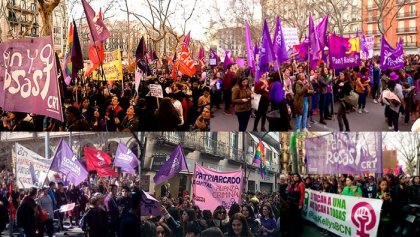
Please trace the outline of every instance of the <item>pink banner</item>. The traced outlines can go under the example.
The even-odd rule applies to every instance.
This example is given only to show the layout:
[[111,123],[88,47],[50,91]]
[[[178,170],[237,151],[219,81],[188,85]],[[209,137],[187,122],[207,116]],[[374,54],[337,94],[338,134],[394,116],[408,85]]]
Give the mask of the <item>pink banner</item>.
[[63,121],[61,101],[57,76],[57,70],[53,44],[51,36],[28,39],[17,39],[0,44],[0,106],[6,111],[11,111],[33,113],[40,115],[45,115]]
[[239,203],[242,191],[243,181],[243,174],[242,170],[224,172],[220,172],[208,169],[196,163],[193,180],[193,199],[198,207],[203,210],[206,209],[213,211],[215,210],[217,206],[222,205],[228,210],[234,202]]

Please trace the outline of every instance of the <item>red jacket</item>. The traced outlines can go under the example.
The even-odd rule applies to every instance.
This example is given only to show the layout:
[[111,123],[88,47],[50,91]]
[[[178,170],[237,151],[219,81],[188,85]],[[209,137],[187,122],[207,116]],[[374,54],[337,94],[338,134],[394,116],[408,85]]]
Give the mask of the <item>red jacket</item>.
[[292,191],[292,187],[293,186],[289,185],[288,190],[289,193],[294,192],[299,192],[300,195],[299,200],[299,207],[300,209],[303,205],[304,198],[305,192],[305,186],[303,182],[299,182],[299,184],[293,188],[293,190]]
[[223,82],[223,90],[230,90],[232,89],[234,85],[233,86],[234,82],[233,81],[234,77],[234,73],[232,71],[228,71],[225,75]]

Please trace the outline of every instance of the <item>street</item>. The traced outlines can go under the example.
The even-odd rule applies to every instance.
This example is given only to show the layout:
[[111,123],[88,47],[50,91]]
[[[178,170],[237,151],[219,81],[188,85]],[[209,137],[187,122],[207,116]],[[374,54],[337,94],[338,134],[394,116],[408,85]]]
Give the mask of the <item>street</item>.
[[[346,114],[349,121],[350,131],[389,131],[387,123],[385,122],[384,111],[384,107],[379,104],[374,104],[371,98],[367,99],[366,108],[369,113],[358,114],[357,112],[352,112]],[[238,121],[236,115],[226,115],[223,110],[223,105],[221,105],[221,109],[215,111],[214,116],[211,120],[211,131],[238,131]],[[328,132],[339,131],[338,121],[334,118],[331,120],[326,120],[327,125],[319,124],[319,115],[313,116],[314,123],[310,123],[311,127],[307,129],[310,131],[323,131]],[[413,123],[410,120],[409,124],[405,124],[403,116],[400,113],[399,128],[400,131],[410,131]],[[246,131],[252,131],[254,122],[254,118],[251,117]],[[295,130],[295,119],[292,119],[291,124],[293,129]],[[265,127],[268,131],[268,122],[267,120]],[[337,103],[334,107],[335,112],[337,109]],[[257,128],[260,129],[260,124]]]
[[304,226],[302,235],[300,236],[305,237],[309,236],[312,237],[318,237],[325,236],[336,237],[337,235],[331,233],[325,234],[326,235],[321,234],[321,228],[318,227],[313,224],[308,222],[304,222]]
[[[64,228],[67,230],[63,232],[54,233],[54,236],[57,237],[72,236],[76,237],[80,237],[84,236],[83,233],[83,232],[80,228],[76,227],[70,227],[70,226],[69,222],[64,221]],[[1,236],[9,236],[9,227],[7,225],[5,232],[4,230],[1,234]],[[13,236],[19,237],[20,236],[18,232],[14,231]],[[55,227],[58,228],[58,223],[55,223]],[[44,234],[44,236],[48,236],[46,235]]]

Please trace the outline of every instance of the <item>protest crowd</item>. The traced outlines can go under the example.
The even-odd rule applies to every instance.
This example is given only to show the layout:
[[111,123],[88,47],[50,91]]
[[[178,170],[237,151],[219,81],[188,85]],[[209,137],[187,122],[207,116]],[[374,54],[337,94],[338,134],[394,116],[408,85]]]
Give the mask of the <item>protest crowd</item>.
[[[377,236],[417,236],[419,229],[418,223],[412,223],[416,232],[409,232],[409,228],[405,228],[407,224],[406,218],[414,208],[418,214],[420,210],[420,177],[416,176],[410,177],[406,175],[402,174],[396,176],[392,173],[387,173],[382,176],[346,175],[311,175],[304,177],[296,173],[297,174],[281,175],[280,180],[280,187],[281,207],[283,211],[281,215],[281,236],[299,236],[303,228],[295,228],[302,225],[303,219],[301,215],[304,204],[304,199],[305,191],[312,190],[324,193],[338,194],[343,196],[360,197],[383,200],[380,212],[380,218]],[[331,234],[324,228],[320,228],[320,233],[326,235]]]

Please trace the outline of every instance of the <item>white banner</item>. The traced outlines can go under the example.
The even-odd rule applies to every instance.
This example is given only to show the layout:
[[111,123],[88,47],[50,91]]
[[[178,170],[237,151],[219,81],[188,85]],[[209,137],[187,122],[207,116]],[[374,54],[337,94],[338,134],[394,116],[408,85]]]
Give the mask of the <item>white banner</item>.
[[376,237],[380,219],[380,214],[383,200],[379,199],[360,198],[315,191],[306,188],[304,203],[302,210],[302,217],[327,230],[340,236],[353,236]]
[[[21,145],[17,143],[15,144],[16,170],[17,184],[19,189],[26,189],[32,187],[37,187],[41,186],[45,179],[52,160],[46,159],[42,157],[34,152]],[[34,179],[32,178],[30,168],[32,164],[35,175]]]
[[299,42],[298,32],[296,28],[282,28],[283,32],[283,34],[286,46],[286,50],[288,51],[293,48],[294,45],[297,45],[301,42]]
[[361,59],[371,59],[373,57],[374,45],[374,40],[375,36],[367,36],[369,37],[365,37],[366,42],[365,43],[365,47],[367,48],[368,52],[368,54],[366,54],[362,49],[360,52]]

